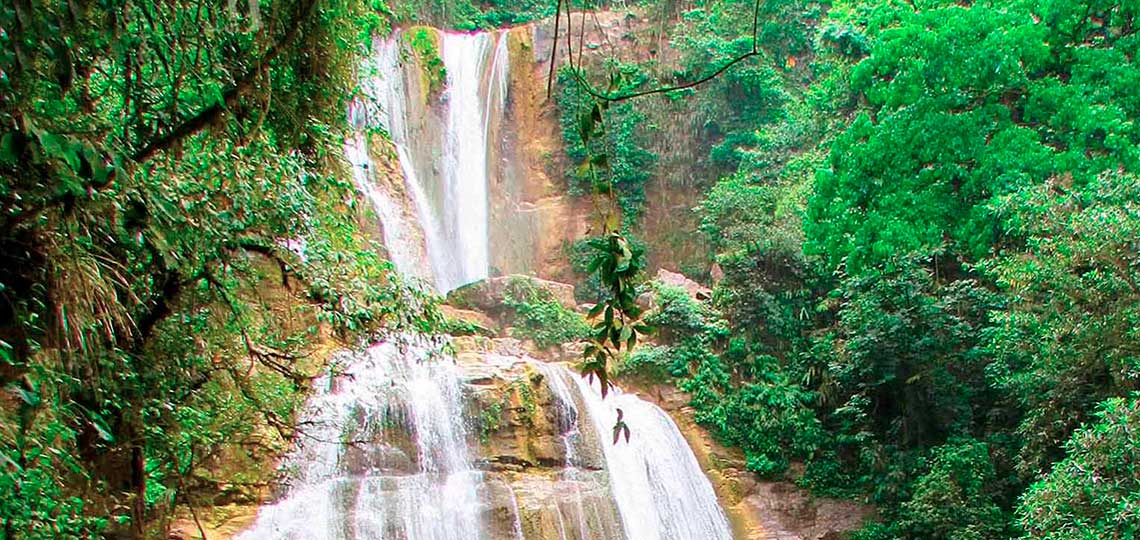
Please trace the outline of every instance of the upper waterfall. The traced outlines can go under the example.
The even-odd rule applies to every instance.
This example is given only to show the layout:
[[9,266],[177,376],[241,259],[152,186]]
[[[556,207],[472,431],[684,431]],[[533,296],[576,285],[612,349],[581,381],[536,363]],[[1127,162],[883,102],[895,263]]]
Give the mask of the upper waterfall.
[[[442,89],[425,88],[421,68],[414,63],[399,31],[392,36],[376,43],[361,85],[366,98],[355,102],[349,112],[349,120],[359,133],[345,149],[359,188],[372,203],[383,228],[385,244],[396,267],[403,272],[426,279],[441,293],[488,276],[490,268],[490,250],[488,186],[496,170],[496,143],[490,140],[495,126],[501,121],[509,87],[506,33],[439,33],[438,51],[446,76]],[[379,128],[386,130],[393,144],[403,179],[402,186],[385,186],[361,171],[377,170],[366,140],[360,133]],[[412,209],[402,213],[393,208],[402,202]]]

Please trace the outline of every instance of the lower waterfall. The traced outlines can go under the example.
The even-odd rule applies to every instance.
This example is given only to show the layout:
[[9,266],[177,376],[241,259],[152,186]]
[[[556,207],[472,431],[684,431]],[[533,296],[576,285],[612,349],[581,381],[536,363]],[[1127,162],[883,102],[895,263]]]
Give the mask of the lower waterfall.
[[[243,540],[726,540],[733,535],[711,486],[675,424],[659,407],[618,390],[603,399],[597,389],[565,367],[525,357],[485,353],[472,364],[461,363],[453,356],[436,352],[425,340],[406,338],[377,344],[360,353],[343,353],[330,374],[316,381],[316,389],[301,415],[295,449],[282,465],[283,495],[260,510],[254,527],[238,537]],[[554,419],[551,429],[565,447],[565,459],[541,474],[495,477],[478,458],[472,381],[484,380],[489,365],[533,374],[518,379],[534,386],[530,392],[551,396],[542,414]],[[609,436],[618,407],[633,430],[631,441],[614,444]]]
[[317,391],[300,419],[295,451],[283,464],[290,484],[285,498],[261,509],[255,528],[239,537],[245,540],[334,540],[394,539],[471,540],[473,531],[480,531],[477,490],[481,474],[472,467],[461,406],[461,388],[454,363],[427,360],[429,349],[425,343],[380,343],[357,355],[345,355],[341,372],[315,381]]

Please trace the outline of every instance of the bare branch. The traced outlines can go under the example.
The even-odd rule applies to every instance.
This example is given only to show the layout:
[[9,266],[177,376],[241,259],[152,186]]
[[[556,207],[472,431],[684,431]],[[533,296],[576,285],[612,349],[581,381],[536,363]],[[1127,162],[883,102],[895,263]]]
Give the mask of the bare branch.
[[[760,7],[760,0],[755,0],[753,8],[752,33],[752,46],[750,51],[734,58],[711,73],[693,81],[666,87],[660,87],[639,91],[614,94],[598,92],[574,67],[572,51],[567,51],[570,55],[569,63],[574,73],[574,78],[585,92],[596,99],[612,103],[655,94],[663,94],[697,87],[719,76],[732,67],[751,58],[759,56],[758,27]],[[556,26],[555,37],[555,43],[551,56],[551,65],[547,93],[550,95],[552,85],[554,65],[556,58],[558,30]],[[559,0],[559,13],[561,13],[562,0]],[[567,38],[569,47],[569,25]],[[583,64],[579,58],[579,68]]]

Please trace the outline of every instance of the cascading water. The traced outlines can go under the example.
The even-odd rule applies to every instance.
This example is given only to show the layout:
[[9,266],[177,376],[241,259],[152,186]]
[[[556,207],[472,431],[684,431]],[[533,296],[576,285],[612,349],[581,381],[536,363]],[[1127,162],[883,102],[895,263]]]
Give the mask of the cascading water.
[[[612,491],[617,503],[627,538],[641,540],[731,539],[732,532],[714,492],[687,443],[671,418],[657,406],[615,388],[604,399],[597,387],[560,365],[541,364],[540,369],[552,380],[551,387],[561,401],[576,405],[575,416],[591,423],[588,427],[600,434]],[[625,423],[634,427],[636,440],[612,444],[606,437],[616,422],[618,409],[623,410]]]
[[[489,140],[492,127],[501,118],[508,90],[507,36],[487,33],[440,33],[439,52],[447,76],[443,90],[424,89],[417,66],[411,65],[399,33],[377,45],[367,67],[371,72],[360,85],[368,99],[358,101],[349,112],[350,122],[363,128],[384,128],[395,146],[409,204],[414,208],[415,224],[391,209],[392,195],[378,196],[376,186],[365,178],[357,179],[358,187],[372,202],[385,230],[385,242],[400,271],[429,279],[440,293],[488,276],[490,266],[488,185],[494,170],[494,152]],[[418,264],[417,246],[402,240],[414,237],[406,231],[421,230],[429,265]],[[354,142],[345,149],[350,162],[355,165],[368,159],[367,149]]]
[[281,501],[263,508],[253,529],[238,537],[242,540],[354,540],[359,539],[472,540],[480,530],[478,488],[482,474],[472,467],[462,415],[461,389],[454,362],[425,359],[429,352],[423,343],[404,344],[380,343],[359,355],[349,356],[344,373],[316,380],[317,394],[310,400],[301,419],[295,450],[283,468],[290,473],[291,487]]
[[[432,354],[427,341],[409,339],[377,344],[358,354],[345,354],[334,373],[315,382],[316,391],[302,413],[295,449],[282,467],[289,484],[280,500],[263,507],[253,528],[238,537],[244,540],[726,540],[733,536],[712,488],[675,424],[661,409],[632,395],[615,391],[603,400],[598,390],[564,367],[524,357],[481,354],[479,365],[510,370],[529,365],[542,376],[518,378],[523,384],[543,386],[549,397],[550,431],[539,435],[562,443],[562,457],[511,461],[500,471],[475,456],[486,449],[468,426],[475,401],[470,375],[453,356]],[[507,35],[440,33],[439,50],[447,75],[444,88],[429,89],[398,34],[377,43],[361,81],[365,98],[354,101],[347,114],[355,132],[344,147],[354,180],[382,223],[383,240],[398,271],[430,281],[440,293],[488,275],[490,266],[488,185],[503,168],[496,150],[510,90]],[[609,435],[620,407],[634,434],[631,443],[612,444]],[[382,170],[383,156],[396,155],[400,171]],[[376,129],[386,129],[392,145],[373,137]]]
[[[728,540],[733,536],[711,486],[674,423],[660,408],[617,389],[603,400],[598,390],[564,367],[527,358],[483,357],[486,365],[523,362],[537,369],[554,400],[552,413],[560,419],[554,427],[566,448],[565,466],[550,481],[558,499],[553,511],[557,525],[546,532],[523,531],[514,492],[507,486],[506,523],[492,524],[481,518],[491,514],[484,474],[476,469],[470,446],[474,443],[464,421],[465,401],[461,370],[450,356],[430,356],[422,343],[404,347],[383,342],[358,355],[347,355],[340,374],[316,381],[318,392],[306,406],[295,450],[283,466],[290,487],[279,501],[263,508],[253,529],[240,536],[240,540],[502,540]],[[619,407],[634,430],[633,441],[614,444],[606,437],[614,422]],[[601,498],[584,496],[579,486],[599,484],[608,492]],[[587,465],[584,453],[604,456],[600,468]]]
[[444,277],[440,284],[441,290],[448,290],[456,286],[486,277],[489,268],[488,235],[487,165],[488,161],[487,126],[484,120],[486,100],[480,99],[486,92],[481,92],[491,36],[485,33],[473,34],[459,34],[445,33],[442,38],[441,55],[447,71],[447,125],[442,162],[445,190],[444,207],[454,212],[445,212],[447,236],[454,242],[448,251],[456,258],[450,268],[436,268]]

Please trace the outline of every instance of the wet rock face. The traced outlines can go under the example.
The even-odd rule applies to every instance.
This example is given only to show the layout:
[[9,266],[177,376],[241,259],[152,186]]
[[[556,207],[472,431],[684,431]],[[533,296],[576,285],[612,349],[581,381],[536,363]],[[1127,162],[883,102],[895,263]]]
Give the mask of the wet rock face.
[[620,516],[611,495],[606,474],[602,471],[564,471],[551,477],[520,477],[513,483],[519,511],[521,529],[525,538],[559,539],[564,538],[595,538],[601,540],[624,540]]
[[416,464],[406,452],[398,448],[384,445],[372,445],[354,444],[347,447],[341,457],[341,467],[350,474],[361,475],[377,473],[396,474],[413,474],[416,470]]
[[[474,427],[478,440],[473,442],[479,467],[486,472],[480,498],[486,502],[481,515],[489,527],[491,539],[540,539],[589,538],[603,540],[621,540],[625,538],[620,514],[612,494],[604,456],[596,432],[579,415],[581,404],[565,403],[551,387],[551,381],[527,362],[493,352],[496,348],[511,350],[520,344],[482,340],[478,346],[470,340],[463,347],[469,352],[459,354]],[[472,347],[492,351],[474,353]]]
[[[563,403],[549,387],[549,381],[531,366],[515,357],[492,353],[460,354],[469,400],[469,414],[476,424],[478,459],[483,470],[498,472],[528,472],[533,469],[540,475],[572,466],[590,470],[604,470],[604,458],[599,450],[596,435],[579,421],[577,409],[573,404]],[[514,343],[499,343],[500,347],[511,349]],[[505,340],[488,340],[488,347],[494,347],[496,342]],[[568,458],[568,452],[575,456],[572,464]]]
[[758,538],[774,540],[839,540],[847,537],[849,532],[860,527],[864,521],[873,516],[872,508],[850,501],[826,498],[813,498],[793,485],[783,482],[762,482],[756,484],[751,494],[745,498],[745,502],[755,513],[764,527],[766,535]]

